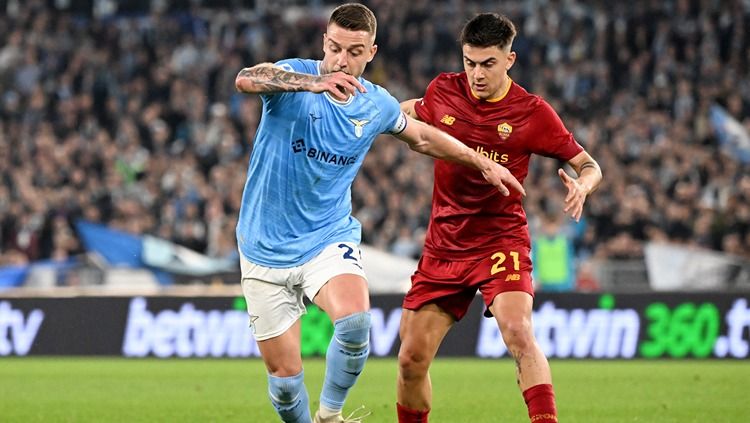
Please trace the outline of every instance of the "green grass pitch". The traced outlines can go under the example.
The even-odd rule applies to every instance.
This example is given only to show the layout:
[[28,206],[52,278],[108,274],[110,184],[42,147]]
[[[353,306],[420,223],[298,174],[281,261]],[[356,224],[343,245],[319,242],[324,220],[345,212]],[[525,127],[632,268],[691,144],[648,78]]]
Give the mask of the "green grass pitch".
[[[156,359],[62,358],[0,358],[0,422],[277,422],[266,395],[265,370],[259,359],[160,360]],[[750,363],[739,361],[575,361],[554,360],[552,366],[561,421],[570,423],[603,422],[699,422],[750,423]],[[437,423],[528,422],[521,397],[515,386],[514,366],[512,360],[438,359],[432,369],[434,405],[430,421]],[[392,359],[370,359],[357,385],[350,394],[345,412],[364,404],[372,413],[365,423],[395,422],[395,389],[396,361]],[[313,412],[316,408],[325,363],[321,359],[305,360],[306,383],[310,393]]]

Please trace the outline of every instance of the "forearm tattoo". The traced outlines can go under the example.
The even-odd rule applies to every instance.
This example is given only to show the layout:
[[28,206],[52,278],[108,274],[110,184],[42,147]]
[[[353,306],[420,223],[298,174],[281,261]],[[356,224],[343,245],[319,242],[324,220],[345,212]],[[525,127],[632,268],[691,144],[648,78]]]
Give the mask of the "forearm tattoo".
[[584,169],[589,168],[597,168],[597,166],[594,162],[588,161],[581,165],[580,169],[581,173]]
[[321,77],[300,73],[290,72],[271,66],[257,66],[255,67],[242,69],[239,73],[238,77],[247,77],[253,85],[254,92],[288,92],[305,91],[311,83],[316,81]]

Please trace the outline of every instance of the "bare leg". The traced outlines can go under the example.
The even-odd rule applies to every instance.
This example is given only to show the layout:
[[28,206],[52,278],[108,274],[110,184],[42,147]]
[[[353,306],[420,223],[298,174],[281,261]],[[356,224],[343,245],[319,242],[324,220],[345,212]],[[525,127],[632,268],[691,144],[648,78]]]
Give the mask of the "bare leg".
[[528,409],[530,421],[538,423],[558,422],[551,374],[549,364],[534,336],[531,320],[533,298],[525,292],[505,292],[496,296],[490,308],[498,322],[504,341],[516,363],[517,383],[521,391]]
[[258,341],[259,348],[268,372],[268,392],[270,400],[282,421],[289,423],[307,423],[311,422],[308,396],[304,383],[300,347],[300,323],[298,319],[289,330],[278,336],[267,340]]
[[315,296],[314,302],[327,312],[334,324],[334,334],[326,353],[326,373],[320,397],[320,408],[314,421],[340,421],[340,415],[349,392],[356,382],[364,367],[369,354],[370,316],[369,311],[369,297],[366,281],[360,276],[349,274],[343,274],[330,279]]
[[399,367],[397,391],[398,404],[413,410],[429,410],[431,406],[432,392],[429,374],[429,368],[441,343],[454,321],[453,317],[435,304],[429,304],[416,311],[403,309],[400,331],[401,345],[399,352]]
[[300,339],[300,321],[298,320],[293,326],[281,335],[276,337],[258,342],[259,349],[269,374],[279,377],[286,377],[298,374],[302,371],[302,365]]
[[362,277],[352,274],[342,274],[333,278],[321,288],[312,301],[328,314],[332,322],[349,315],[369,310],[369,295],[366,281]]
[[518,386],[522,391],[532,386],[551,383],[551,374],[548,362],[536,341],[533,332],[531,317],[533,298],[525,292],[515,291],[502,293],[496,296],[491,306],[491,310],[497,321],[505,343],[516,362]]

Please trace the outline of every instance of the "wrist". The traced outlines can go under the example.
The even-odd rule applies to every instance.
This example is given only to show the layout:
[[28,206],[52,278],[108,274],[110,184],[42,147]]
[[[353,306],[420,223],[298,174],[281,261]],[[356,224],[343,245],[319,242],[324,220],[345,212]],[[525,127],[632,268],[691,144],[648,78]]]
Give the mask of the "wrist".
[[316,84],[322,81],[324,77],[320,76],[311,76],[308,78],[306,78],[300,81],[301,82],[300,87],[305,91],[313,91]]
[[578,182],[581,187],[586,195],[589,195],[592,191],[593,193],[593,184],[590,182],[585,180],[581,180],[583,179],[579,177]]
[[476,153],[472,150],[472,153],[475,153],[478,159],[477,167],[480,171],[485,172],[489,172],[491,169],[495,164],[495,162],[490,159],[482,154]]

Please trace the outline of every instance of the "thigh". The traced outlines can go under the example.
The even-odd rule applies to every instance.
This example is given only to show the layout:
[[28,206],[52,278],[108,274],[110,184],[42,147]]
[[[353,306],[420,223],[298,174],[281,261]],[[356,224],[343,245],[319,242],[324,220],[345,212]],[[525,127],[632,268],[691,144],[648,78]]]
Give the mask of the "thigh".
[[282,335],[306,312],[301,289],[293,284],[281,284],[287,280],[293,280],[293,269],[274,269],[261,266],[249,262],[242,258],[241,263],[242,277],[241,284],[250,317],[250,323],[256,340],[263,341]]
[[263,341],[258,341],[258,346],[262,357],[269,373],[278,377],[285,377],[297,375],[302,371],[300,324],[298,319],[289,329],[280,335]]
[[504,292],[497,295],[491,303],[489,308],[499,323],[505,321],[522,321],[531,319],[533,304],[533,297],[526,292],[518,291]]
[[428,304],[417,310],[404,309],[401,317],[400,334],[401,341],[400,354],[407,354],[411,356],[417,356],[431,361],[434,357],[442,341],[449,330],[455,322],[453,316],[435,304]]
[[302,288],[306,296],[328,313],[332,321],[351,314],[369,309],[369,297],[366,277],[362,266],[361,253],[357,245],[348,243],[334,243],[325,248],[319,255],[302,266]]
[[366,280],[357,275],[347,274],[342,274],[332,278],[319,289],[317,294],[314,298],[314,303],[327,313],[332,322],[355,313],[363,312],[369,310],[369,295]]
[[455,262],[423,256],[419,262],[418,269],[412,277],[412,284],[403,301],[403,308],[416,311],[429,304],[435,304],[448,313],[456,320],[460,320],[465,314],[477,291],[477,287],[467,278],[476,265],[475,261],[467,261]]
[[[533,342],[532,316],[533,298],[528,293],[519,291],[499,293],[488,308],[494,317],[497,323],[506,344],[510,349],[514,343]],[[511,349],[511,353],[515,356],[516,352]]]

